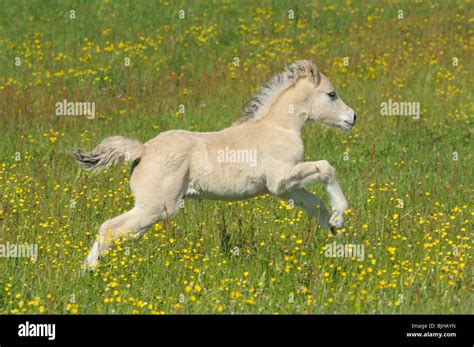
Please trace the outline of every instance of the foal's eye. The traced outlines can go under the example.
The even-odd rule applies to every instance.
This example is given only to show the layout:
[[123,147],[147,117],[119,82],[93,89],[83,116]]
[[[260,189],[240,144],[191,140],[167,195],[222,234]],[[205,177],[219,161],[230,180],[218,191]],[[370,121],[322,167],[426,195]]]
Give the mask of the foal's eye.
[[335,91],[331,91],[333,92],[329,92],[328,95],[328,96],[332,98],[336,98],[337,95]]

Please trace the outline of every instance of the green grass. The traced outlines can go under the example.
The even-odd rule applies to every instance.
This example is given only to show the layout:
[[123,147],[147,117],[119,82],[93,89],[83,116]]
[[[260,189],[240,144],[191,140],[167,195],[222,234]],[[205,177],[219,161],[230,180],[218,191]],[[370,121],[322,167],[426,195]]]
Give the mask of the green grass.
[[[472,149],[472,30],[472,6],[466,2],[323,2],[225,2],[112,1],[19,1],[0,7],[0,195],[0,242],[38,244],[38,259],[0,258],[0,313],[458,313],[472,313]],[[346,217],[346,235],[336,243],[365,244],[365,260],[325,257],[324,247],[334,241],[314,220],[268,196],[237,203],[189,201],[175,219],[155,225],[142,239],[117,244],[103,260],[97,272],[80,276],[80,267],[100,224],[134,205],[128,184],[129,167],[123,165],[94,176],[81,171],[67,155],[73,147],[92,148],[109,135],[125,135],[145,141],[163,131],[175,128],[211,132],[231,125],[257,88],[294,59],[313,59],[334,84],[345,102],[358,112],[358,126],[349,134],[309,124],[304,133],[307,160],[327,159],[337,170],[338,178],[351,207]],[[63,100],[96,102],[96,118],[54,116],[55,103]],[[389,100],[421,102],[421,118],[380,116],[380,103]],[[308,188],[328,201],[322,185],[314,184]],[[178,10],[186,10],[185,20],[178,19]],[[288,20],[288,10],[295,10],[295,20]],[[348,68],[342,65],[343,57],[351,58]],[[76,20],[69,19],[69,10],[76,10]],[[232,65],[234,57],[241,59],[239,68]],[[131,67],[124,67],[125,56],[131,59]],[[21,57],[21,67],[13,65],[16,57]],[[185,105],[185,114],[178,114],[180,104]],[[405,18],[396,19],[401,8]]]

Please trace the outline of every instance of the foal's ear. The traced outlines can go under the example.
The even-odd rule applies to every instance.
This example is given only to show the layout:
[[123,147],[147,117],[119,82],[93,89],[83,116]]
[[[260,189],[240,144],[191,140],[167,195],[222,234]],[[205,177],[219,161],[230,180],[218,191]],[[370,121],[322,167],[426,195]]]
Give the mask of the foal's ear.
[[312,60],[309,66],[309,70],[311,78],[316,82],[316,85],[319,85],[321,81],[321,75],[316,65]]

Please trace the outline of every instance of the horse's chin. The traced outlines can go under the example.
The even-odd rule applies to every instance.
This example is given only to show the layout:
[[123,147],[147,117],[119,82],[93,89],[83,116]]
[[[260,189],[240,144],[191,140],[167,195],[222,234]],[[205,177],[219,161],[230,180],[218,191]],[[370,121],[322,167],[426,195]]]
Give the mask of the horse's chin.
[[344,123],[339,123],[334,126],[336,128],[343,132],[348,132],[352,130],[354,126],[355,125],[351,125],[346,122],[342,122]]
[[350,132],[352,129],[354,127],[347,124],[344,123],[340,124],[341,123],[333,124],[325,124],[323,123],[324,126],[327,127],[336,129],[342,132]]
[[346,127],[340,127],[340,130],[343,132],[350,132],[353,128],[353,126],[348,126]]
[[341,124],[337,123],[336,124],[330,123],[326,123],[315,121],[314,122],[321,125],[326,128],[332,128],[338,130],[342,132],[348,132],[352,130],[352,127],[345,124]]

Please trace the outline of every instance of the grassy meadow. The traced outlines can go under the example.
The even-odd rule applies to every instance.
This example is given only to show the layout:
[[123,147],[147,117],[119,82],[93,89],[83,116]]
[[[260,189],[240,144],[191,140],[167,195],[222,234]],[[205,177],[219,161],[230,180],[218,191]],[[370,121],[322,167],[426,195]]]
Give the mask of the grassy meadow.
[[[0,243],[37,245],[38,257],[0,257],[0,314],[57,313],[197,314],[282,313],[297,314],[370,313],[474,313],[472,290],[473,145],[473,72],[472,3],[460,1],[260,1],[97,1],[17,0],[0,5]],[[211,131],[229,127],[261,85],[295,59],[313,59],[344,100],[359,116],[353,132],[346,133],[309,123],[303,134],[306,160],[327,160],[336,168],[339,181],[348,201],[345,236],[336,240],[303,212],[269,195],[234,203],[188,200],[176,218],[155,225],[140,239],[115,244],[96,271],[81,275],[81,266],[100,224],[134,206],[129,186],[130,166],[124,163],[95,175],[82,171],[68,155],[73,148],[93,149],[106,136],[123,135],[145,141],[168,129]],[[55,104],[64,100],[95,102],[95,116],[55,116]],[[390,101],[419,102],[421,117],[381,115],[381,103]],[[335,243],[364,245],[364,259],[326,256],[326,246]],[[306,187],[328,202],[328,198],[321,183]]]

